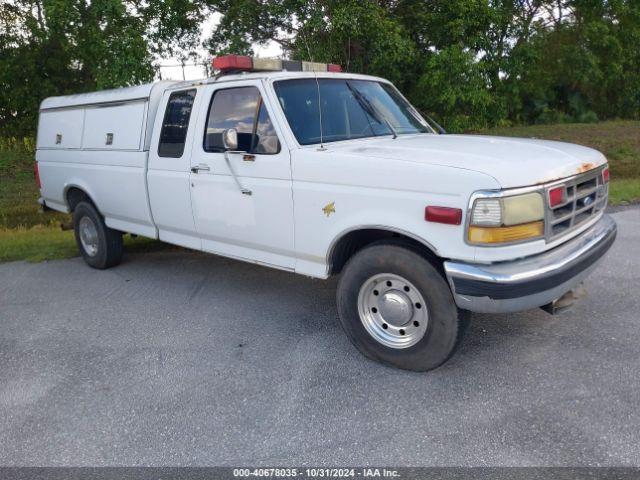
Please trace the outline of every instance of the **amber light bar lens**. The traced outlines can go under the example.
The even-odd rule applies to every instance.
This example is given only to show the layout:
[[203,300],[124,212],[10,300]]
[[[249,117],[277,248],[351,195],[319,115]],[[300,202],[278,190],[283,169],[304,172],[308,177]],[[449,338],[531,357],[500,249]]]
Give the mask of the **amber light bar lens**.
[[489,227],[469,226],[468,237],[470,242],[487,244],[506,243],[514,242],[527,239],[532,239],[538,237],[542,237],[544,233],[544,221],[538,221],[525,224],[505,227]]
[[240,55],[223,55],[225,56],[215,57],[212,62],[213,69],[223,73],[247,71],[305,71],[328,72],[342,72],[341,66],[336,64],[330,64],[293,60],[287,60],[263,58],[256,58]]

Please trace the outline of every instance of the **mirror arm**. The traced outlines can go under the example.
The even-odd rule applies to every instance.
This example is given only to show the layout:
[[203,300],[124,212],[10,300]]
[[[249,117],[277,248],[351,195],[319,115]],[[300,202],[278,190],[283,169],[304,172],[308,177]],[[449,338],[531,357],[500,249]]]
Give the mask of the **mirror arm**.
[[229,153],[247,153],[240,151],[231,151],[225,150],[224,155],[225,160],[227,165],[236,184],[242,194],[247,195],[252,195],[252,191],[242,186],[229,159]]

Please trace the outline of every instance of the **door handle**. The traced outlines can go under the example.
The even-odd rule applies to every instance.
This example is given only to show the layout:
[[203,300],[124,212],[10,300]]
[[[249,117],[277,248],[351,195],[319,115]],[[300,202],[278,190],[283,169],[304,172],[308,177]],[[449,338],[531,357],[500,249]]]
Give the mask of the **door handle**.
[[196,166],[191,167],[191,172],[193,173],[197,173],[200,171],[209,171],[211,170],[209,166],[205,164],[199,164]]

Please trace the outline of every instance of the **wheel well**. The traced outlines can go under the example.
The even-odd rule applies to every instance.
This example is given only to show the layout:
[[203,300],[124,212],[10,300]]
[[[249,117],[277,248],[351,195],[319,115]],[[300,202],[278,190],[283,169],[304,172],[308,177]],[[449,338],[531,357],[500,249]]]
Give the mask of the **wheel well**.
[[339,239],[332,249],[329,255],[329,274],[334,275],[340,273],[345,265],[352,256],[362,249],[371,244],[384,241],[405,246],[422,255],[428,260],[442,273],[444,273],[442,261],[434,252],[433,250],[423,243],[413,238],[398,232],[382,229],[362,229],[349,232]]
[[76,187],[72,187],[67,190],[66,196],[67,204],[71,213],[73,212],[78,204],[83,201],[88,202],[95,206],[95,205],[91,198],[84,191]]

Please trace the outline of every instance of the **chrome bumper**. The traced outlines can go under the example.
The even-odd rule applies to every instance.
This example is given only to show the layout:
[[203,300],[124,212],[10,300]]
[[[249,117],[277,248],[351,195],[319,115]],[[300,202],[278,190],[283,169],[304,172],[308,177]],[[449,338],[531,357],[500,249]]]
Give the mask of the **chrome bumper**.
[[607,215],[603,215],[591,228],[567,242],[549,251],[514,261],[502,262],[487,265],[463,263],[454,261],[444,261],[444,267],[455,301],[459,308],[475,312],[490,313],[499,313],[520,311],[545,305],[557,299],[581,283],[595,267],[597,263],[609,249],[615,240],[617,227],[613,219]]

